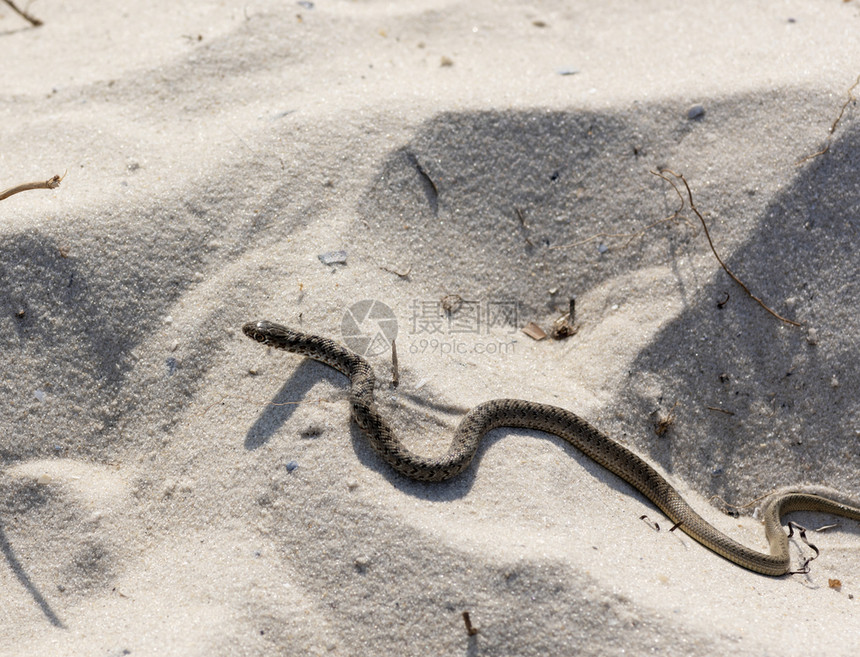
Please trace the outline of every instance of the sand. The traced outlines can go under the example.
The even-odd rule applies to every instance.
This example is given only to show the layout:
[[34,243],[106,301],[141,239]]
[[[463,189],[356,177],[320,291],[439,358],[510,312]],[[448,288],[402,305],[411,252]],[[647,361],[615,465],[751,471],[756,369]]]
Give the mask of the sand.
[[[860,529],[853,521],[811,537],[822,553],[807,576],[769,578],[744,571],[679,533],[639,494],[556,438],[529,431],[495,430],[468,472],[447,484],[418,484],[392,473],[349,419],[346,378],[322,365],[260,347],[241,334],[244,321],[269,319],[342,340],[345,313],[388,307],[397,327],[400,386],[390,387],[390,353],[373,354],[381,407],[412,450],[439,455],[465,409],[493,397],[518,397],[564,406],[653,462],[709,521],[746,544],[764,550],[763,530],[754,516],[726,516],[714,495],[740,505],[790,483],[825,484],[860,499],[858,371],[860,140],[856,102],[829,133],[860,70],[860,3],[834,0],[771,2],[398,2],[39,2],[28,6],[45,24],[37,29],[0,4],[0,188],[66,173],[59,189],[24,192],[0,202],[0,459],[0,655],[765,655],[854,654],[858,629]],[[671,220],[680,200],[656,168],[683,173],[724,262],[773,310],[803,326],[782,323],[751,299],[722,269],[689,207]],[[547,328],[576,297],[578,333],[564,341],[534,341],[518,330],[531,320]],[[447,296],[467,303],[450,324],[439,304]],[[815,528],[833,518],[798,513],[794,520]],[[324,264],[319,256],[340,251],[346,262]],[[462,611],[480,631],[468,637]]]

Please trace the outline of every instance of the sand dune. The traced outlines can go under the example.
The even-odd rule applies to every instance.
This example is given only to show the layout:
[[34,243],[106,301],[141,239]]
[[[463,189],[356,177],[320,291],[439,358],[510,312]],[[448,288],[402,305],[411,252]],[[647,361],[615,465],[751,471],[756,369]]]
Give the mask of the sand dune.
[[[0,188],[66,173],[59,189],[23,192],[0,202],[0,314],[3,363],[0,410],[0,655],[270,655],[853,654],[860,529],[849,520],[811,540],[822,550],[809,575],[769,578],[745,571],[668,528],[659,511],[627,485],[552,436],[502,429],[489,434],[470,470],[448,484],[417,484],[390,471],[350,420],[346,378],[321,364],[258,346],[240,332],[245,321],[265,318],[344,340],[344,318],[390,309],[392,322],[361,325],[396,330],[401,384],[391,389],[389,352],[373,353],[380,405],[410,449],[440,455],[465,409],[494,397],[519,397],[570,408],[656,465],[708,520],[745,544],[765,550],[763,529],[753,516],[725,516],[713,495],[741,505],[784,485],[821,483],[859,499],[858,411],[858,127],[856,101],[829,132],[859,71],[857,2],[728,3],[442,2],[187,3],[30,3],[38,29],[1,5]],[[715,260],[697,218],[655,170],[682,172],[725,263],[772,309],[803,326],[780,322],[744,293]],[[548,329],[575,296],[579,331],[565,341],[534,341],[519,330],[531,320]],[[830,517],[796,514],[808,528],[831,523]],[[444,298],[466,304],[451,319],[441,306]],[[480,632],[467,637],[463,610]]]

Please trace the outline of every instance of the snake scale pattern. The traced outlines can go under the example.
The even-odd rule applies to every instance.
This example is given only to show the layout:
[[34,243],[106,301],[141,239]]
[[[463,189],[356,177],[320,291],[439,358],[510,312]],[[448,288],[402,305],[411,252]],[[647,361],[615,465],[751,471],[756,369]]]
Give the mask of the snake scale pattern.
[[593,460],[630,484],[657,506],[668,518],[693,539],[739,566],[770,576],[779,576],[791,572],[788,538],[781,525],[782,515],[794,511],[820,511],[860,520],[860,506],[833,498],[828,492],[787,489],[771,496],[763,507],[763,517],[770,553],[762,553],[740,544],[704,520],[654,468],[633,452],[616,442],[570,411],[554,406],[515,399],[498,399],[482,403],[469,411],[460,422],[447,453],[437,458],[427,458],[410,452],[401,442],[377,409],[374,398],[375,377],[371,366],[365,359],[331,339],[293,330],[275,323],[259,321],[245,324],[242,330],[247,336],[265,345],[306,356],[326,364],[349,377],[352,416],[379,456],[395,470],[412,479],[437,482],[454,477],[468,467],[484,434],[499,427],[523,428],[550,433],[564,439]]

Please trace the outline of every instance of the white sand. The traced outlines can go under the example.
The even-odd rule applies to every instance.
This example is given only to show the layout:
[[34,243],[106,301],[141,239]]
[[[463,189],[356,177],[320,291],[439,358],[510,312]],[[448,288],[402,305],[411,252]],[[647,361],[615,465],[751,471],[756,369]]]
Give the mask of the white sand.
[[[860,3],[834,0],[771,2],[493,2],[241,2],[68,3],[39,0],[28,7],[46,23],[36,30],[0,4],[0,188],[68,171],[59,190],[21,193],[0,203],[0,330],[4,373],[0,387],[0,652],[4,655],[554,655],[573,654],[764,655],[857,654],[860,552],[857,523],[813,537],[822,552],[808,577],[767,578],[745,571],[679,534],[638,493],[555,438],[520,431],[494,431],[468,473],[448,484],[421,485],[392,474],[349,420],[345,378],[328,368],[253,344],[239,330],[244,321],[268,318],[340,339],[344,309],[363,298],[383,301],[398,317],[401,387],[379,389],[382,406],[411,448],[427,454],[443,452],[461,410],[496,396],[522,397],[571,408],[654,463],[711,522],[749,545],[764,548],[763,531],[754,518],[723,516],[710,496],[743,503],[786,483],[824,483],[860,498],[858,371],[860,144],[856,103],[849,106],[827,153],[799,167],[795,161],[820,149],[860,67]],[[455,334],[443,325],[442,345],[462,344],[464,354],[425,348],[413,322],[419,309],[450,293],[487,305],[515,301],[519,326],[533,319],[547,328],[575,294],[581,331],[565,342],[534,342],[521,333]],[[712,258],[700,226],[666,222],[635,240],[591,236],[635,232],[673,212],[678,197],[648,171],[659,166],[685,173],[721,254],[757,295],[804,328],[782,324],[744,295]],[[663,438],[654,434],[655,416],[673,410],[674,422]],[[323,265],[319,253],[346,249],[347,265]],[[380,380],[389,379],[388,356],[373,358]],[[658,534],[637,518],[644,513],[664,526]],[[686,119],[694,102],[705,106],[704,118]],[[481,633],[466,637],[464,609]],[[810,527],[832,520],[797,514]]]

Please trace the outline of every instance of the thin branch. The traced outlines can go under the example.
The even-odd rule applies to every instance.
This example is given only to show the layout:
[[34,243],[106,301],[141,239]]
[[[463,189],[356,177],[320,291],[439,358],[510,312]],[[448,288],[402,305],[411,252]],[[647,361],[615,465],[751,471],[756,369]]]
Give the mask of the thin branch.
[[562,249],[576,247],[593,241],[600,238],[630,238],[625,246],[626,247],[635,239],[643,235],[652,228],[660,224],[678,219],[685,204],[683,196],[678,188],[671,180],[667,180],[673,187],[679,198],[680,204],[678,209],[671,215],[662,219],[655,221],[638,231],[631,233],[598,233],[582,240],[576,242],[548,247],[548,250]]
[[800,165],[807,161],[824,154],[828,151],[831,145],[832,136],[841,120],[848,105],[855,100],[853,93],[854,89],[860,84],[860,73],[853,84],[847,91],[848,98],[842,106],[838,115],[829,129],[826,145],[820,150],[797,161],[795,164]]
[[705,406],[705,408],[709,410],[718,412],[723,413],[727,415],[734,415],[736,414],[732,411],[725,409],[713,406]]
[[832,135],[835,131],[838,125],[841,120],[848,105],[854,100],[853,92],[860,82],[860,75],[859,73],[853,84],[847,91],[848,98],[841,108],[839,114],[831,126],[829,133]]
[[52,189],[57,188],[65,175],[63,176],[56,175],[45,181],[39,181],[21,184],[7,189],[1,192],[0,193],[0,201],[20,192],[36,189]]
[[392,381],[391,385],[396,388],[399,384],[399,370],[397,353],[396,346],[396,342],[393,338],[391,342],[392,350]]
[[10,0],[3,0],[9,7],[23,18],[29,22],[35,27],[41,26],[43,23],[41,20],[32,16],[25,11],[19,8]]
[[463,611],[462,614],[468,636],[470,637],[474,636],[479,633],[478,629],[472,625],[469,612],[467,611]]
[[394,274],[400,278],[404,279],[409,277],[412,268],[410,265],[409,269],[404,272],[401,272],[391,268],[384,266],[379,266],[380,269],[389,273]]
[[653,222],[639,231],[632,233],[600,233],[594,234],[587,238],[576,242],[548,247],[548,250],[552,250],[570,248],[580,246],[601,238],[629,238],[626,247],[633,240],[643,235],[652,228],[662,223],[677,219],[677,215],[673,215]]
[[659,172],[653,171],[650,172],[675,186],[673,182],[663,174],[667,173],[682,181],[686,190],[690,207],[699,219],[704,229],[705,234],[712,252],[719,263],[726,273],[755,301],[770,314],[781,321],[794,326],[803,326],[799,323],[783,317],[777,313],[763,302],[760,298],[754,295],[750,290],[727,266],[717,252],[714,245],[706,223],[702,215],[694,204],[692,193],[690,188],[684,176],[667,169]]
[[317,405],[331,403],[337,403],[341,400],[317,398],[316,400],[310,399],[305,399],[296,401],[274,402],[234,395],[224,394],[220,399],[210,404],[196,415],[203,416],[216,406],[223,404],[225,400],[236,400],[243,401],[256,406],[296,406],[304,404],[311,404],[316,403]]

